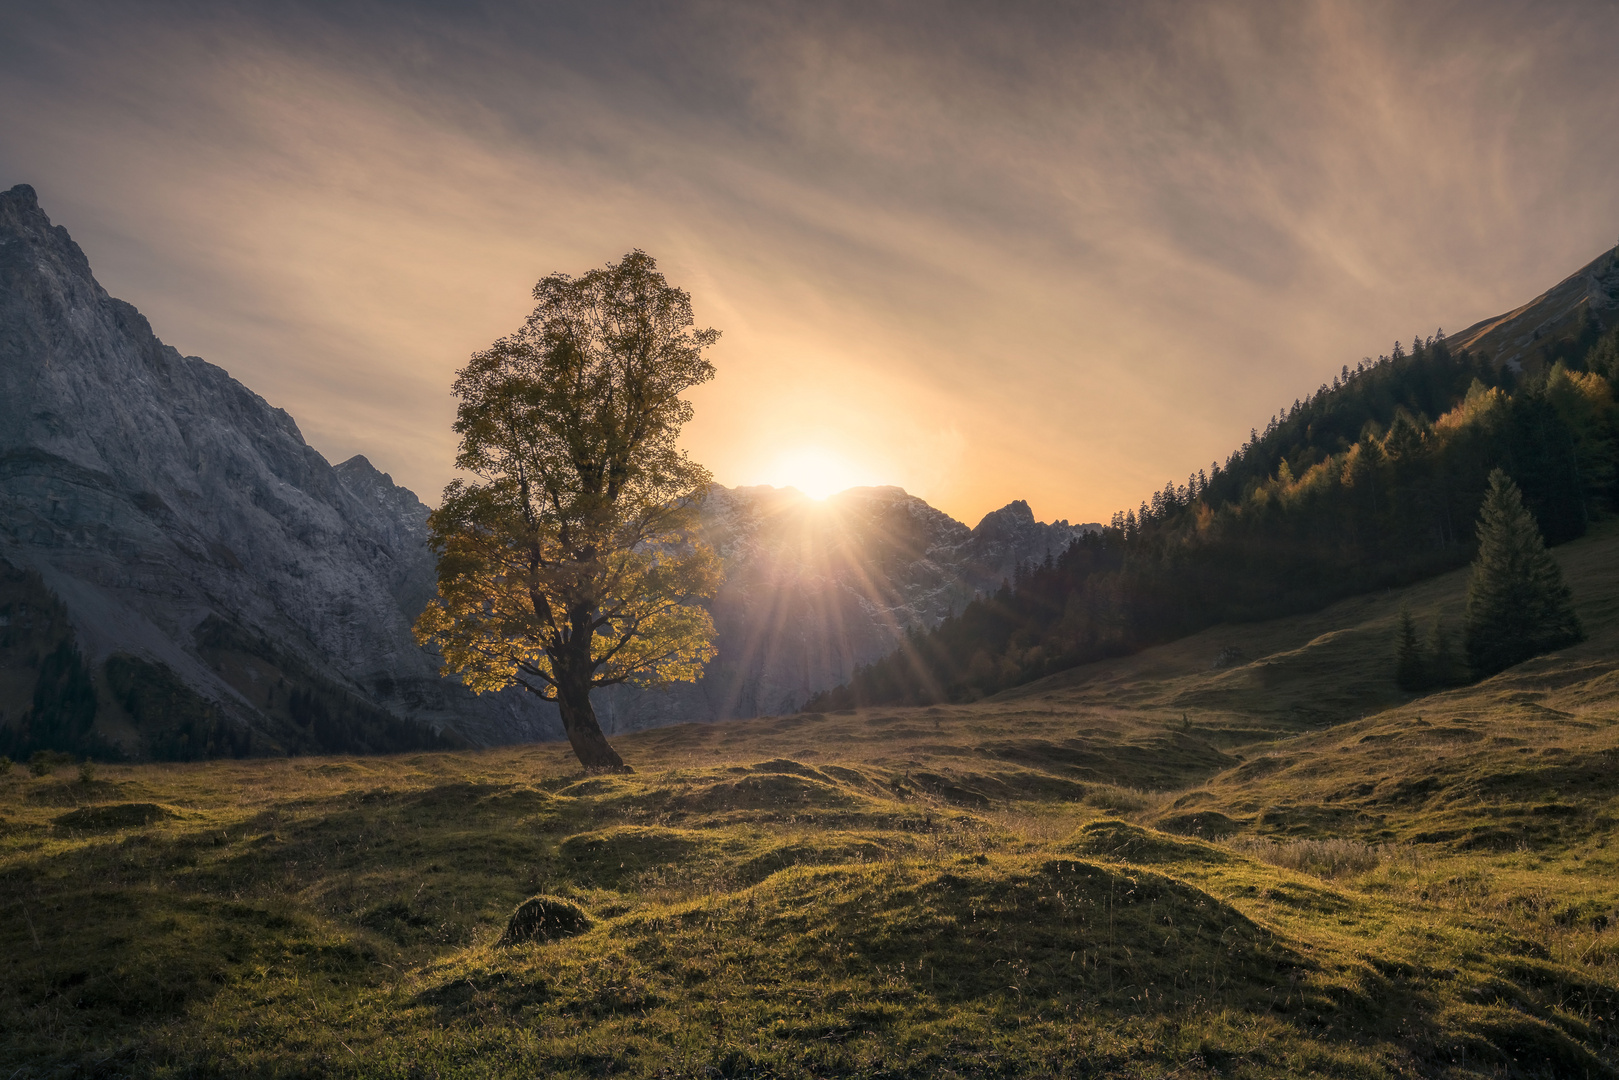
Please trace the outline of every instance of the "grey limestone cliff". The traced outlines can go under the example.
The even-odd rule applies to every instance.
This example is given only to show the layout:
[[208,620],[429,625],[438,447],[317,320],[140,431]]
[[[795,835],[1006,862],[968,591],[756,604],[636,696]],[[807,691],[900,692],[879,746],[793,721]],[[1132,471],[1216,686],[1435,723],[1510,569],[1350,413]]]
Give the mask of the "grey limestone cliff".
[[[94,279],[85,255],[62,228],[52,226],[29,187],[0,194],[0,559],[37,574],[68,609],[79,645],[93,669],[115,655],[128,655],[165,668],[237,723],[261,729],[272,745],[289,741],[264,708],[266,689],[254,686],[253,674],[286,682],[292,667],[326,687],[436,731],[448,728],[477,743],[551,735],[549,717],[526,702],[472,697],[436,675],[433,662],[409,637],[409,608],[423,600],[423,535],[401,508],[416,501],[359,461],[336,471],[304,441],[293,419],[214,366],[161,343],[136,308],[109,296]],[[275,652],[273,661],[230,664],[208,652]]]
[[1521,370],[1527,365],[1545,364],[1547,350],[1562,338],[1575,339],[1588,332],[1593,336],[1619,323],[1619,248],[1609,250],[1546,292],[1514,310],[1477,323],[1448,339],[1452,350],[1466,349],[1495,363]]

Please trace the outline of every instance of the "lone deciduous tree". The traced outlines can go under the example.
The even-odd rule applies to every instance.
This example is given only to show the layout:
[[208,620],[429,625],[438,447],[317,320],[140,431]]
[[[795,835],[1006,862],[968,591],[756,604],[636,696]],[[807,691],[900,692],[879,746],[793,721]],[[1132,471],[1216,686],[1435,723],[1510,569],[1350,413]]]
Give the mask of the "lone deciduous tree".
[[1523,505],[1518,487],[1501,469],[1492,471],[1478,526],[1479,550],[1472,569],[1467,601],[1464,646],[1475,675],[1485,678],[1530,657],[1583,640],[1584,633],[1573,607],[1571,593],[1555,561],[1550,557],[1535,519]]
[[652,685],[696,679],[714,654],[712,619],[699,602],[717,590],[721,570],[712,549],[694,539],[698,508],[711,483],[710,474],[676,447],[677,433],[693,412],[681,393],[712,378],[715,369],[703,355],[719,332],[694,329],[689,293],[669,285],[650,256],[635,250],[621,261],[576,277],[558,273],[542,279],[533,290],[538,305],[522,329],[472,357],[453,385],[460,402],[454,429],[462,438],[455,465],[479,479],[452,482],[429,522],[438,562],[439,595],[417,620],[416,639],[440,650],[445,668],[478,693],[517,685],[557,705],[571,745],[588,772],[629,771],[600,730],[590,698],[591,689],[615,684]]

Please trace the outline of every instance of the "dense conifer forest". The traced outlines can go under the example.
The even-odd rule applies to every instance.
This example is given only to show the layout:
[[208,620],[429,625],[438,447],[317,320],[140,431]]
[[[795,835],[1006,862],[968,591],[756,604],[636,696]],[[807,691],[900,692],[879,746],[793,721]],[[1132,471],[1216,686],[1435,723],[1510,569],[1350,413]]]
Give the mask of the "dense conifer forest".
[[[1177,638],[1217,623],[1259,620],[1318,608],[1347,595],[1408,583],[1467,563],[1476,551],[1476,524],[1493,468],[1515,480],[1548,545],[1575,539],[1615,503],[1619,446],[1615,440],[1614,382],[1619,381],[1619,327],[1605,333],[1591,320],[1579,335],[1548,343],[1520,372],[1450,348],[1441,333],[1343,371],[1311,396],[1284,409],[1226,460],[1165,488],[1043,563],[1025,566],[993,595],[980,597],[928,633],[913,629],[896,652],[857,671],[849,684],[812,698],[809,709],[845,708],[863,704],[969,700],[1074,666]],[[1433,630],[1442,642],[1451,628]]]

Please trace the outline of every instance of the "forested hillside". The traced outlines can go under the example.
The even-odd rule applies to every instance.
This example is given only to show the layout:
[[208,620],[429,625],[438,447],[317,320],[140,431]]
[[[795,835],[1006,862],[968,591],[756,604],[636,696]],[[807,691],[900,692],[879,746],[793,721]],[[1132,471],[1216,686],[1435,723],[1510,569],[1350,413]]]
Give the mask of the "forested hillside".
[[1547,341],[1517,370],[1465,351],[1452,351],[1441,333],[1349,370],[1283,411],[1221,464],[1164,487],[1136,509],[1115,514],[1108,529],[1079,539],[1057,558],[1026,567],[991,596],[977,598],[930,633],[913,632],[897,652],[860,670],[849,684],[814,699],[809,708],[840,708],[862,703],[970,700],[1075,665],[1168,641],[1221,621],[1247,621],[1310,610],[1347,595],[1416,580],[1464,564],[1474,553],[1474,526],[1491,469],[1501,467],[1516,481],[1549,544],[1572,540],[1614,505],[1619,447],[1615,440],[1614,384],[1619,380],[1619,326],[1606,332],[1590,317],[1577,334]]

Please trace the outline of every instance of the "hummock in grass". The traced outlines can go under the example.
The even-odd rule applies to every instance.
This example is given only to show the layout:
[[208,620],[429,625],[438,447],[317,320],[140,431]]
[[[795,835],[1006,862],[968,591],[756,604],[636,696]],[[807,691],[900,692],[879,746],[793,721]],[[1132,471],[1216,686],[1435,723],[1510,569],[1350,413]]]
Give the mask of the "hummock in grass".
[[508,920],[505,931],[495,944],[500,947],[529,943],[543,943],[574,935],[589,929],[593,924],[587,913],[577,904],[567,900],[545,896],[534,896],[517,906]]

